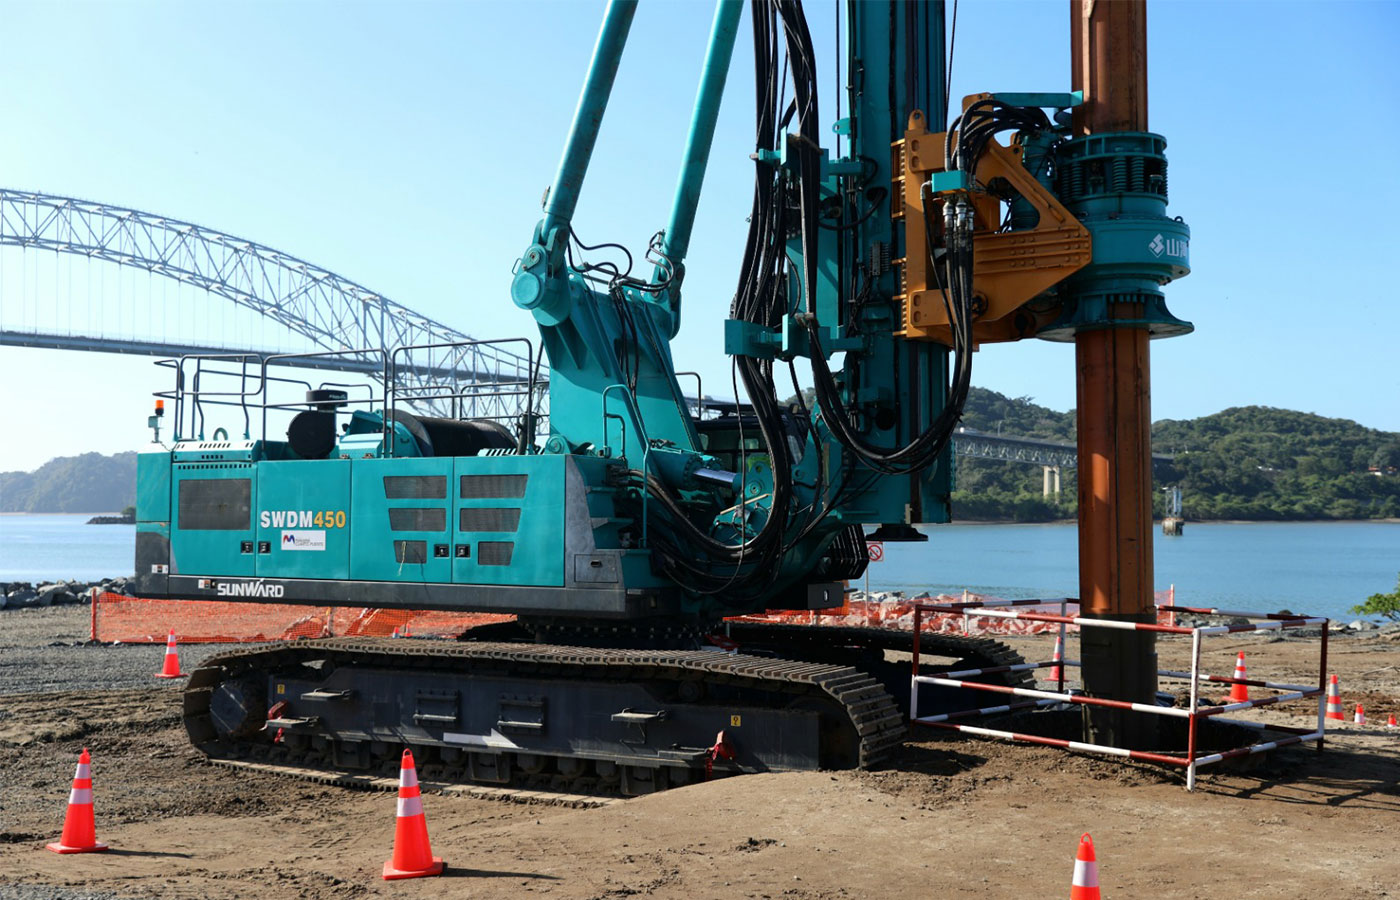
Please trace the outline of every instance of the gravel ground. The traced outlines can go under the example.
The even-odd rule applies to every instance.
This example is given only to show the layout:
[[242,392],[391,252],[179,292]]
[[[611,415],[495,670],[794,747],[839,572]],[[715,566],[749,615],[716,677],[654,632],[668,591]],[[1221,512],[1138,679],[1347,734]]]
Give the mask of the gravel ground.
[[[86,687],[95,691],[152,686],[152,674],[161,669],[165,645],[89,645],[89,607],[55,606],[46,608],[0,610],[0,695],[72,689]],[[190,671],[208,656],[227,649],[229,645],[196,644],[179,647],[183,671]],[[183,682],[173,679],[169,689],[179,691]]]
[[[106,647],[81,645],[88,637],[88,607],[55,607],[0,611],[0,698],[0,733],[0,749],[7,743],[7,726],[14,727],[27,718],[22,705],[12,695],[71,689],[79,679],[97,693],[119,688],[151,688],[153,671],[159,671],[163,647],[142,646]],[[0,884],[0,900],[126,900],[130,897],[104,890],[48,885]],[[182,653],[182,661],[187,667],[217,648],[210,646],[192,654],[187,647]],[[35,837],[53,838],[11,831],[0,831],[0,842],[11,843]],[[0,806],[0,820],[10,820],[23,804],[13,800]],[[48,731],[50,738],[59,738],[60,728]],[[179,685],[170,685],[169,690],[178,691]]]
[[[770,900],[967,897],[1001,900],[1065,896],[1078,834],[1093,832],[1106,897],[1181,900],[1325,896],[1335,900],[1396,897],[1395,827],[1400,818],[1400,734],[1375,725],[1329,728],[1327,752],[1288,748],[1245,769],[1209,769],[1193,795],[1182,790],[1179,773],[1145,765],[918,731],[889,764],[876,771],[768,774],[718,780],[594,809],[508,803],[461,794],[425,794],[433,850],[449,861],[445,878],[385,883],[378,875],[394,834],[394,794],[352,791],[210,765],[188,745],[179,720],[179,686],[154,679],[162,647],[73,647],[84,634],[84,608],[0,613],[0,853],[0,900],[243,900],[340,900],[457,897],[487,900],[543,895],[560,900],[759,898]],[[1344,703],[1365,699],[1373,716],[1400,708],[1400,640],[1350,637],[1333,641],[1331,668],[1341,674]],[[84,745],[92,747],[98,837],[113,846],[109,853],[59,857],[41,848],[59,832],[74,759]],[[1211,644],[1211,668],[1228,670],[1237,649],[1246,650],[1252,675],[1289,680],[1315,673],[1316,643],[1225,638]],[[1158,645],[1164,665],[1181,666],[1187,644],[1175,639]],[[1028,658],[1048,655],[1044,639],[1016,638],[1010,642]],[[1302,705],[1270,714],[1306,726],[1312,714]],[[186,669],[217,646],[183,650]],[[44,690],[15,690],[21,679]]]
[[104,891],[86,891],[39,885],[33,886],[14,885],[10,886],[0,885],[0,900],[127,900],[120,895]]

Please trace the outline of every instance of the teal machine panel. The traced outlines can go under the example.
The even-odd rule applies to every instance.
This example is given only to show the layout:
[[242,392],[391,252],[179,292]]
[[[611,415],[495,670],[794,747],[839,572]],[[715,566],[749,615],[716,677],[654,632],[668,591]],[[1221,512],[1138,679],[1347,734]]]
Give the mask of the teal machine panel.
[[135,546],[136,556],[134,573],[140,581],[153,587],[163,586],[168,575],[170,559],[171,507],[171,455],[169,449],[157,443],[142,450],[137,456],[137,489]]
[[157,523],[167,527],[160,532],[167,533],[171,517],[171,455],[168,449],[159,445],[155,445],[150,449],[144,450],[137,455],[137,487],[136,520],[141,523]]
[[351,462],[347,460],[263,461],[257,468],[257,575],[261,577],[344,579],[350,577],[350,484]]
[[226,461],[219,462],[175,463],[173,467],[172,527],[170,565],[171,574],[186,572],[212,576],[253,576],[255,569],[255,539],[253,510],[256,494],[253,462]]
[[350,546],[350,578],[354,580],[449,583],[452,579],[452,528],[449,497],[454,473],[453,458],[399,459],[364,459],[351,461]]
[[567,455],[466,457],[455,459],[453,523],[455,529],[451,580],[464,584],[559,586],[563,585],[564,561]]

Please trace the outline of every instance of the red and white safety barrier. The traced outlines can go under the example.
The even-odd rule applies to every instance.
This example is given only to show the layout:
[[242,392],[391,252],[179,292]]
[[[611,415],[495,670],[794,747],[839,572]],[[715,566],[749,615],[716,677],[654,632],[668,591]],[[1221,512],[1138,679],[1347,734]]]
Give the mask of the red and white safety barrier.
[[[1158,611],[1238,617],[1260,620],[1241,625],[1186,627],[1172,624],[1113,621],[1066,614],[1065,606],[1072,601],[1066,600],[1003,600],[984,603],[914,603],[914,640],[911,683],[910,723],[976,735],[1179,766],[1187,769],[1187,790],[1194,790],[1199,767],[1303,742],[1313,742],[1320,752],[1324,738],[1328,618],[1162,605]],[[1159,670],[1158,676],[1188,680],[1190,684],[1189,707],[1180,708],[1094,697],[1065,690],[1064,669],[1081,666],[1079,661],[1067,658],[1005,666],[924,674],[920,670],[919,637],[924,616],[965,615],[985,616],[1059,625],[1061,642],[1068,624],[1083,628],[1111,628],[1191,636],[1191,671]],[[1061,704],[1096,706],[1187,719],[1188,746],[1185,755],[1148,752],[956,723],[951,720]],[[1200,671],[1201,638],[1214,635],[1276,630],[1322,625],[1317,687],[1212,675]],[[1026,701],[932,716],[918,716],[920,684],[1031,698]],[[1280,732],[1290,736],[1215,753],[1197,753],[1197,723],[1204,718],[1255,729]],[[1221,718],[1224,714],[1317,697],[1317,724],[1315,729],[1261,724]],[[1058,666],[1057,690],[1041,690],[975,682],[968,679],[991,674],[1033,670]],[[1200,706],[1199,690],[1202,683],[1256,686],[1279,693],[1247,700]],[[1043,607],[1048,603],[1061,603],[1061,615],[1014,609],[1019,606]]]

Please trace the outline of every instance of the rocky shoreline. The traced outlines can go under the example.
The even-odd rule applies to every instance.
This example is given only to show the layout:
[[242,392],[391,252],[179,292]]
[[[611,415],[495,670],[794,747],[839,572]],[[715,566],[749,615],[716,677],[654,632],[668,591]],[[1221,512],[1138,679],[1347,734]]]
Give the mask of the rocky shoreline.
[[89,605],[95,595],[105,592],[128,594],[132,575],[95,581],[63,580],[37,584],[22,582],[0,584],[0,610],[45,607],[60,605]]

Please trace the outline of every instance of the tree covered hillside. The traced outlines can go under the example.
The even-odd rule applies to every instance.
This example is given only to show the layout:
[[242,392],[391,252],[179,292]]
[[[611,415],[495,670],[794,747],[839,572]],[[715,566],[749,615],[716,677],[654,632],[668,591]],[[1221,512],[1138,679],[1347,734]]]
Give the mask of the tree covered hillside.
[[[1073,469],[1061,470],[1061,494],[1042,497],[1043,476],[1042,467],[1021,463],[965,458],[957,458],[953,502],[953,520],[1049,521],[1074,517],[1076,510],[1076,483]],[[1058,412],[1033,403],[1029,397],[1010,398],[991,390],[972,387],[966,403],[961,425],[972,430],[1070,443],[1076,441],[1074,412]]]
[[126,452],[108,456],[92,453],[50,460],[34,472],[0,472],[0,512],[51,513],[83,513],[116,512],[134,504],[136,484],[136,452]]
[[1034,403],[1030,397],[1011,398],[984,388],[972,387],[965,405],[962,426],[981,431],[1073,443],[1076,433],[1074,412],[1058,412]]
[[[1240,407],[1192,420],[1162,420],[1153,425],[1154,451],[1175,454],[1173,462],[1156,468],[1155,486],[1181,485],[1186,516],[1196,520],[1227,519],[1262,520],[1400,518],[1400,434],[1370,429],[1351,421],[1268,407]],[[1060,499],[1042,497],[1042,471],[1038,466],[962,458],[958,460],[954,512],[955,518],[1041,521],[1075,515],[1076,483],[1073,470],[1062,472]],[[975,387],[969,397],[962,424],[975,430],[1073,442],[1074,412],[1060,413],[1034,404],[1027,398],[1013,398]]]
[[1170,473],[1183,488],[1187,516],[1198,519],[1355,519],[1400,517],[1400,434],[1366,428],[1352,421],[1266,407],[1238,407],[1194,420],[1163,420],[1153,425],[1154,446],[1160,451],[1176,453]]

